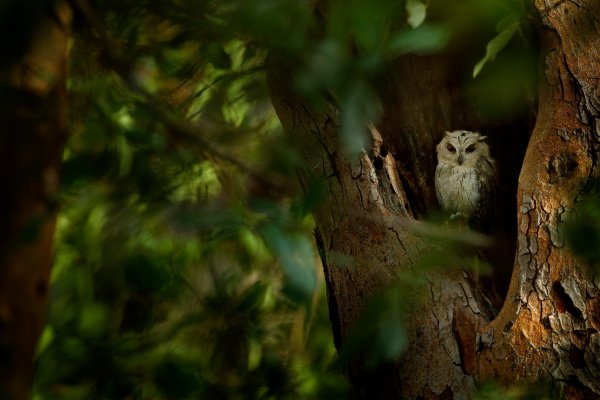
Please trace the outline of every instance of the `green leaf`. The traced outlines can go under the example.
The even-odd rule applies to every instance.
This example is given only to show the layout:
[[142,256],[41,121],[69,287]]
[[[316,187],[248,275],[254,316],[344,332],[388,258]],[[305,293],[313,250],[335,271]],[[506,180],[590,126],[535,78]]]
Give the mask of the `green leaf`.
[[407,21],[409,25],[413,28],[417,28],[424,22],[426,15],[426,10],[427,6],[422,2],[418,0],[407,0],[406,3]]
[[311,54],[307,62],[306,70],[301,73],[298,78],[298,85],[304,91],[308,92],[315,91],[319,91],[324,87],[330,87],[338,85],[340,81],[346,74],[345,68],[350,59],[347,50],[341,42],[331,39],[327,39],[320,43]]
[[133,156],[133,152],[131,147],[124,136],[119,135],[117,138],[117,150],[119,157],[119,171],[118,173],[119,177],[123,177],[129,174],[131,170]]
[[102,303],[88,303],[83,308],[79,320],[79,332],[83,335],[89,337],[97,336],[103,333],[107,326],[108,318],[110,314],[107,308]]
[[568,246],[574,254],[580,257],[592,265],[596,270],[600,269],[600,205],[598,202],[600,191],[600,186],[593,187],[592,191],[584,196],[577,205],[573,216],[567,219],[564,229],[564,237]]
[[473,72],[473,78],[477,77],[486,63],[493,61],[498,53],[507,45],[519,28],[520,24],[519,20],[512,16],[510,16],[512,20],[504,20],[499,23],[498,27],[503,29],[486,45],[486,54],[475,66]]
[[254,338],[249,338],[248,345],[248,358],[247,365],[248,371],[255,370],[260,364],[262,356],[263,347],[261,343]]
[[324,178],[314,178],[309,182],[303,195],[295,200],[294,206],[294,210],[298,215],[299,217],[303,217],[313,211],[318,206],[323,203],[327,195],[327,183]]
[[341,117],[342,115],[341,131],[344,148],[347,154],[354,155],[359,154],[366,146],[368,135],[368,123],[376,119],[378,99],[369,87],[361,82],[355,82],[350,89],[349,93],[341,99]]
[[270,224],[263,227],[262,232],[263,237],[268,246],[279,258],[286,283],[284,290],[291,299],[298,302],[306,302],[311,299],[316,285],[316,276],[314,266],[315,255],[312,246],[308,239],[303,235],[286,232],[275,225]]
[[383,315],[378,328],[377,335],[374,342],[376,346],[368,359],[369,363],[373,365],[381,361],[392,360],[401,355],[408,345],[408,341],[399,307],[394,307]]
[[424,24],[414,29],[404,30],[390,40],[389,45],[389,50],[393,53],[399,54],[418,53],[433,53],[442,50],[448,42],[450,35],[447,28],[441,26]]
[[360,316],[358,321],[353,327],[340,352],[340,361],[343,365],[359,357],[363,357],[367,365],[372,368],[383,362],[393,360],[400,356],[406,349],[408,345],[408,340],[405,329],[403,308],[408,300],[402,292],[400,287],[396,287],[371,299]]
[[37,345],[36,353],[36,357],[37,357],[45,351],[53,341],[55,338],[55,334],[51,324],[44,329],[40,338]]
[[384,2],[374,1],[359,1],[351,2],[341,2],[342,6],[348,9],[350,16],[349,22],[357,44],[359,48],[369,51],[374,50],[381,41],[384,36],[385,29],[384,28],[385,24],[383,23],[391,10],[388,6],[384,6]]

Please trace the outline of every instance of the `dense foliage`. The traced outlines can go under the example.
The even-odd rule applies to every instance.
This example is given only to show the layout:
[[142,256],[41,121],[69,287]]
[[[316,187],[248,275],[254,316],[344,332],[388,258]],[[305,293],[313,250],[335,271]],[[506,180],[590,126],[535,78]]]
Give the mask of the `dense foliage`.
[[[69,84],[71,137],[64,157],[62,203],[53,276],[49,323],[40,340],[35,399],[101,399],[329,397],[343,395],[347,387],[333,363],[334,354],[317,259],[310,242],[311,218],[308,214],[319,197],[318,187],[303,196],[293,182],[293,157],[285,142],[268,98],[262,73],[265,53],[259,29],[278,30],[273,13],[285,12],[297,24],[298,38],[285,37],[285,43],[302,40],[308,9],[286,6],[249,15],[242,4],[226,6],[173,2],[105,2],[85,11],[73,44]],[[255,40],[243,31],[257,30]]]
[[[429,18],[428,4],[416,0],[332,1],[287,0],[233,1],[155,0],[78,0],[69,79],[70,137],[65,155],[49,320],[39,344],[34,399],[345,398],[349,392],[333,347],[319,258],[313,246],[311,212],[325,196],[323,183],[317,180],[301,191],[294,178],[297,158],[289,146],[270,103],[263,72],[269,52],[278,52],[300,64],[294,85],[317,104],[322,93],[328,92],[340,106],[345,151],[356,152],[363,148],[367,122],[378,119],[379,101],[371,85],[392,58],[408,52],[435,52],[466,31],[465,20],[488,27],[492,42],[475,55],[474,71],[465,71],[465,78],[482,74],[474,91],[503,86],[505,91],[492,99],[503,105],[513,95],[504,84],[486,73],[486,66],[520,29],[522,11],[519,2],[467,2],[453,10],[438,6]],[[372,363],[395,357],[405,348],[401,317],[402,287],[377,300],[354,344],[361,349],[366,341],[373,345]]]

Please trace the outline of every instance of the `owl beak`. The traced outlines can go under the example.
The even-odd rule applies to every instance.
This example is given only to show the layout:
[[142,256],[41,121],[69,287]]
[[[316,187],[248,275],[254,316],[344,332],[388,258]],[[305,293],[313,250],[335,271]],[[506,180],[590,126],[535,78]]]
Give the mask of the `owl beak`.
[[462,154],[460,156],[459,154],[458,161],[457,159],[459,165],[462,165],[464,161],[464,158]]

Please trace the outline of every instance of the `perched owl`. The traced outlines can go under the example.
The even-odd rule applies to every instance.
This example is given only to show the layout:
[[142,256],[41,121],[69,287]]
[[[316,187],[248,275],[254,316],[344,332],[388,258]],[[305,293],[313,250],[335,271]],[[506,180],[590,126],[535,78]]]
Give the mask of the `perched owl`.
[[471,228],[484,233],[489,233],[493,228],[495,207],[494,198],[497,187],[497,181],[496,162],[490,155],[488,146],[485,141],[486,137],[476,132],[458,130],[452,132],[448,132],[436,147],[438,163],[435,174],[435,183],[437,198],[442,208],[451,214],[451,219],[465,219]]

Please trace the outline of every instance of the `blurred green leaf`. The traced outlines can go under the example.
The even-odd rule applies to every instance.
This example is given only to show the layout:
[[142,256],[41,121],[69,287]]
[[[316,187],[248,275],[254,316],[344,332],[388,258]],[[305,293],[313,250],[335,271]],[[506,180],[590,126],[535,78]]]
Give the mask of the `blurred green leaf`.
[[300,197],[295,200],[294,209],[299,217],[303,217],[309,214],[325,201],[327,193],[327,188],[326,181],[322,178],[315,178],[309,182],[308,186]]
[[54,339],[54,332],[51,325],[47,325],[44,329],[39,339],[36,351],[36,356],[38,356],[45,351],[50,344]]
[[284,274],[286,286],[284,290],[292,300],[302,303],[310,301],[316,286],[316,280],[314,264],[316,259],[313,247],[306,237],[301,235],[288,233],[272,224],[267,224],[261,228],[261,232],[267,244],[278,257]]
[[[373,344],[375,346],[370,352],[367,361],[370,365],[375,365],[382,361],[393,360],[400,356],[408,347],[408,340],[406,334],[403,317],[401,310],[400,303],[396,304],[391,304],[389,308],[380,320],[376,338]],[[397,300],[402,302],[402,299]]]
[[473,78],[477,77],[486,63],[493,61],[498,53],[506,46],[518,30],[521,23],[518,15],[509,15],[499,22],[498,26],[500,29],[499,33],[486,45],[486,54],[475,66],[473,72]]
[[123,177],[129,174],[131,170],[132,160],[132,152],[131,148],[124,137],[120,136],[117,140],[117,146],[119,157],[119,176]]
[[402,31],[391,38],[388,45],[390,51],[397,54],[420,53],[432,53],[440,51],[446,46],[450,38],[450,32],[446,27],[438,25],[433,25],[423,24],[416,28]]
[[406,0],[406,10],[408,15],[407,20],[408,24],[413,28],[419,27],[424,21],[426,17],[426,12],[427,6],[422,1],[418,0]]
[[341,129],[342,143],[345,151],[349,154],[355,156],[365,149],[368,136],[368,124],[377,118],[378,114],[378,100],[370,88],[360,82],[356,82],[349,87],[349,91],[341,101],[342,124]]
[[107,322],[110,314],[108,309],[103,304],[95,303],[91,303],[83,305],[79,321],[79,331],[83,336],[92,337],[97,336],[106,330]]
[[353,29],[354,38],[360,48],[367,50],[374,50],[380,45],[385,33],[385,21],[389,16],[388,12],[391,11],[389,5],[394,4],[386,1],[373,0],[368,2],[358,1],[348,1],[341,4],[346,8],[350,14],[350,22]]
[[308,25],[310,21],[310,7],[306,0],[270,0],[258,2],[237,1],[233,3],[231,26],[244,35],[254,38],[272,48],[277,48],[287,52],[296,51],[303,46]]
[[567,244],[573,252],[597,269],[600,269],[600,204],[597,199],[600,192],[598,183],[594,183],[590,192],[580,200],[573,212],[569,213],[569,217],[566,222],[564,229],[560,234],[563,234]]
[[400,356],[408,346],[408,339],[406,333],[404,320],[405,316],[404,308],[407,300],[403,295],[400,287],[396,286],[383,293],[373,297],[369,302],[354,325],[340,352],[340,364],[345,365],[356,359],[363,359],[368,367],[374,368],[384,362],[392,361]]
[[254,370],[261,365],[260,364],[262,356],[262,344],[254,338],[250,338],[248,346],[249,346],[248,357],[248,361],[247,363],[249,372],[250,371]]

